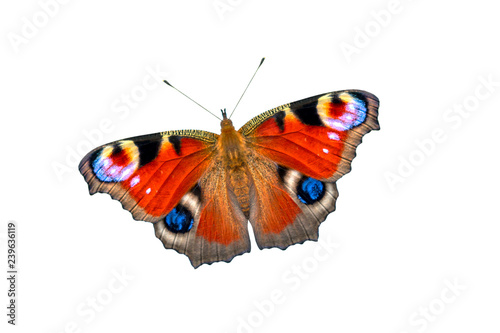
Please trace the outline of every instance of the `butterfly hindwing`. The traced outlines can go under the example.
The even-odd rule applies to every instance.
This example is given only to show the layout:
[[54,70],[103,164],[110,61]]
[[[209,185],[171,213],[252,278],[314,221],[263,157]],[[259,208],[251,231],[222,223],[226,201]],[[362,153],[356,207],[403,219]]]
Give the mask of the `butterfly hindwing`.
[[188,257],[195,268],[205,263],[211,263],[219,261],[231,261],[233,257],[250,251],[250,243],[247,228],[247,220],[235,204],[231,201],[225,201],[228,197],[224,187],[219,187],[222,174],[216,175],[209,172],[210,176],[200,179],[200,184],[216,187],[214,192],[210,191],[202,194],[198,185],[183,197],[177,207],[175,214],[172,218],[154,224],[156,236],[160,239],[166,248],[174,249]]
[[[318,240],[318,226],[326,219],[327,215],[335,210],[336,201],[338,194],[336,184],[331,182],[323,182],[304,175],[295,170],[280,167],[280,182],[286,190],[288,195],[293,199],[300,210],[293,221],[284,231],[289,234],[288,241],[283,245],[277,247],[284,248],[294,244],[301,243],[307,240]],[[274,234],[270,233],[263,235],[256,236],[256,239],[263,238],[259,247],[274,247],[273,242],[277,239],[287,239],[283,232]]]
[[259,248],[277,247],[284,249],[293,244],[302,243],[307,240],[318,240],[318,227],[325,219],[327,215],[335,209],[335,203],[338,195],[335,183],[329,182],[323,182],[307,177],[295,170],[285,168],[261,157],[256,156],[251,160],[249,168],[254,185],[251,194],[252,207],[249,217]]

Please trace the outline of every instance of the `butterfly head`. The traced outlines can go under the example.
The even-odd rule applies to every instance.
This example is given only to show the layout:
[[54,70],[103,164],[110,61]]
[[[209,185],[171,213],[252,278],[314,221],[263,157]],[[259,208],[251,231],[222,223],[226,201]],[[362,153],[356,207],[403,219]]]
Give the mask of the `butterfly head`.
[[222,116],[223,118],[221,122],[221,129],[224,133],[224,131],[229,131],[234,130],[234,127],[231,120],[229,118],[228,120],[226,109],[221,109]]

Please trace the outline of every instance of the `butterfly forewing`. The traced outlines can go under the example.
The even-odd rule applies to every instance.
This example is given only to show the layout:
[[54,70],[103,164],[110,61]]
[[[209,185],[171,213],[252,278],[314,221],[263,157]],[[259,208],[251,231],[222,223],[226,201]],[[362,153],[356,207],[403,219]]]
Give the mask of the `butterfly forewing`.
[[131,211],[135,219],[153,222],[161,220],[175,207],[182,197],[197,183],[209,164],[214,145],[217,139],[217,135],[207,132],[185,130],[160,133],[126,139],[110,143],[97,148],[92,151],[84,157],[79,166],[80,171],[89,185],[89,190],[92,195],[97,192],[108,193],[115,199],[120,201],[127,210]]
[[249,146],[256,151],[274,161],[278,164],[298,171],[308,176],[326,181],[336,181],[350,170],[351,161],[355,156],[355,149],[361,142],[362,136],[370,131],[379,129],[378,120],[378,99],[372,94],[358,90],[346,90],[316,96],[292,103],[286,104],[266,112],[252,119],[239,130],[248,140]]

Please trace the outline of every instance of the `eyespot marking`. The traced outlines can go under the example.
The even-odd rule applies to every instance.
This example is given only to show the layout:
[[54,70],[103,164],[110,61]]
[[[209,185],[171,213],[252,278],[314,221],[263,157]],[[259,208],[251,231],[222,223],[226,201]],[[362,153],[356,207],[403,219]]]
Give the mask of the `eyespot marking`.
[[309,177],[303,177],[297,186],[297,196],[299,200],[303,203],[307,205],[313,204],[318,201],[322,199],[325,193],[325,188],[324,184],[320,181],[316,179]]
[[165,220],[165,225],[168,230],[175,233],[183,233],[188,232],[193,227],[194,221],[193,217],[189,210],[185,207],[181,205],[177,205],[170,213],[166,215]]
[[138,158],[139,155],[137,146],[131,141],[123,141],[121,142],[103,147],[100,151],[96,152],[91,163],[93,172],[100,181],[105,182],[121,182],[128,179],[139,167]]

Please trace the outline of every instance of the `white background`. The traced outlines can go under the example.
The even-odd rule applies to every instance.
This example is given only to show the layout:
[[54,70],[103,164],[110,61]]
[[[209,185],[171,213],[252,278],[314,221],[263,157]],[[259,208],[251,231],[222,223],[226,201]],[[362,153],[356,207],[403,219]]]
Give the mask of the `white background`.
[[[2,208],[0,212],[3,272],[7,271],[5,239],[8,220],[18,222],[18,314],[16,327],[6,324],[7,286],[5,277],[0,284],[1,326],[12,332],[390,332],[499,332],[500,301],[498,182],[498,131],[500,92],[498,8],[490,1],[457,2],[409,1],[247,1],[243,0],[199,1],[32,1],[2,2],[0,9],[2,35],[1,88]],[[170,88],[149,79],[150,90],[133,108],[123,109],[122,96],[138,92],[152,69],[214,112],[225,107],[232,109],[263,55],[267,59],[232,119],[237,127],[269,108],[317,94],[351,88],[367,90],[380,97],[380,131],[367,134],[353,163],[353,171],[338,182],[340,195],[336,210],[320,228],[320,239],[331,253],[314,241],[285,250],[260,250],[253,244],[251,252],[231,261],[193,269],[186,257],[163,247],[149,223],[136,221],[107,195],[91,195],[75,164],[88,150],[109,141],[167,130],[190,128],[219,132],[219,121]],[[100,127],[102,122],[109,124],[104,133]]]

